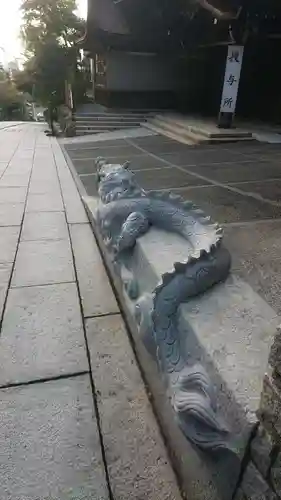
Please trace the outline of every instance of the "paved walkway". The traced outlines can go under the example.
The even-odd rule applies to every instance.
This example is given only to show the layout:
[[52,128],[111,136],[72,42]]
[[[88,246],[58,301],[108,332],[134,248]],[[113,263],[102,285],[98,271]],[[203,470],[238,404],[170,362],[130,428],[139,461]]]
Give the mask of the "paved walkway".
[[57,141],[44,135],[44,124],[19,124],[0,131],[0,308],[1,324],[0,347],[0,500],[138,500],[179,500],[180,496],[173,472],[138,369],[120,312],[103,267],[97,247],[75,185]]
[[86,137],[82,143],[70,138],[63,146],[67,152],[88,195],[96,195],[96,175],[94,159],[98,156],[105,156],[111,162],[123,163],[128,160],[132,163],[129,167],[133,170],[140,185],[147,190],[160,189],[176,191],[182,197],[197,204],[222,225],[225,230],[225,244],[231,253],[233,262],[232,270],[250,284],[254,290],[264,298],[280,316],[281,312],[281,144],[271,144],[254,142],[246,143],[204,145],[190,147],[163,136],[156,135],[148,137],[131,137],[93,141]]
[[15,126],[21,125],[25,122],[17,122],[3,121],[1,122],[0,123],[0,130],[1,130],[12,127],[13,127],[15,131],[16,130]]

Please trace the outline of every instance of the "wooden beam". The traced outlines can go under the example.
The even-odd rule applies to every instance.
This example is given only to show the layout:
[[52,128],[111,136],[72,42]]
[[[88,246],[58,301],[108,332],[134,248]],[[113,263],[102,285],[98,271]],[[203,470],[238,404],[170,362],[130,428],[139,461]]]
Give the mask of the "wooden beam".
[[223,10],[217,8],[211,4],[208,0],[196,0],[196,1],[200,6],[206,10],[207,10],[212,13],[214,17],[220,20],[234,20],[238,18],[241,12],[242,8],[242,6],[241,5],[236,13],[232,12],[222,11]]

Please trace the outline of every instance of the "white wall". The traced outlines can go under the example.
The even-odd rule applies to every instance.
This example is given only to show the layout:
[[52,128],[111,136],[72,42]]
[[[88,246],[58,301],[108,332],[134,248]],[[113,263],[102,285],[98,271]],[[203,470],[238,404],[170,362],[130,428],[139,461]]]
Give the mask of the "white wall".
[[117,91],[165,91],[175,89],[178,84],[175,71],[173,61],[163,57],[156,56],[114,52],[110,52],[106,55],[107,63],[107,89]]

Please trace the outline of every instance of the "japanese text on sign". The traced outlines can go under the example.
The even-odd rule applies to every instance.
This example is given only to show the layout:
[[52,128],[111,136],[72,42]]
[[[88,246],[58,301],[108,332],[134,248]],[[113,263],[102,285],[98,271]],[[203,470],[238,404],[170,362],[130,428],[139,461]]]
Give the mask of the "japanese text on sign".
[[221,103],[220,112],[229,112],[234,113],[235,111],[238,92],[241,71],[243,56],[244,46],[229,46],[228,51],[224,81]]

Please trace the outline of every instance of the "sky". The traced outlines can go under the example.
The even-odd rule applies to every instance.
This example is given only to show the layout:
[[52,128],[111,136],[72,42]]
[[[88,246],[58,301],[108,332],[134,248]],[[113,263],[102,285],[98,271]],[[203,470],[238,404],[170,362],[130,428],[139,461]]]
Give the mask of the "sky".
[[[23,48],[19,39],[19,33],[21,21],[20,10],[19,10],[22,0],[0,0],[0,62],[7,62],[16,58],[22,58]],[[86,18],[87,10],[87,0],[77,0],[78,10],[80,16]]]

